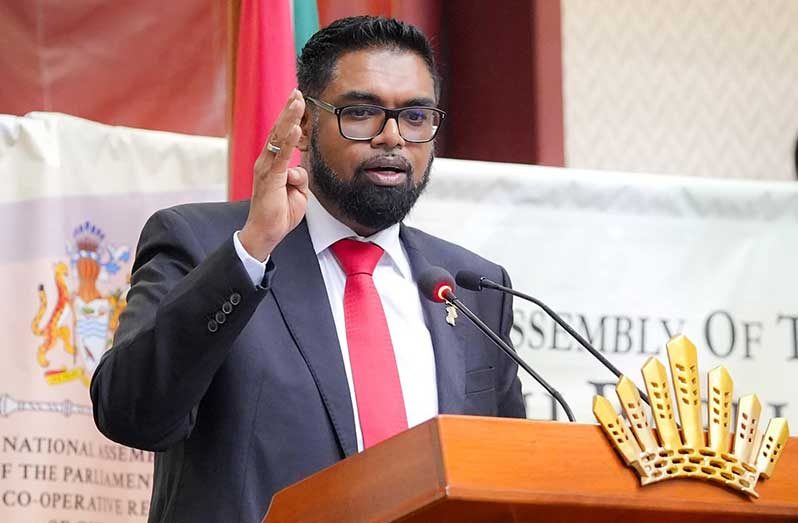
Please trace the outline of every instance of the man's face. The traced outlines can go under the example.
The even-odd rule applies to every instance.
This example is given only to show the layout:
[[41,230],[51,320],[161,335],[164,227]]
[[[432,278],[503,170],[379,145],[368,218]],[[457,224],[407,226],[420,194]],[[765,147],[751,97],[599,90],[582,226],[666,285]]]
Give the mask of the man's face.
[[[317,108],[318,116],[315,127],[312,115],[303,126],[310,138],[309,153],[310,187],[323,205],[335,216],[361,234],[374,232],[401,221],[410,209],[426,184],[433,155],[433,143],[409,143],[400,136],[396,119],[389,119],[381,133],[369,141],[350,141],[340,135],[336,115]],[[413,52],[379,49],[348,52],[339,58],[331,80],[318,99],[338,107],[360,103],[379,105],[390,109],[419,105],[434,105],[436,100],[433,78],[422,58]]]

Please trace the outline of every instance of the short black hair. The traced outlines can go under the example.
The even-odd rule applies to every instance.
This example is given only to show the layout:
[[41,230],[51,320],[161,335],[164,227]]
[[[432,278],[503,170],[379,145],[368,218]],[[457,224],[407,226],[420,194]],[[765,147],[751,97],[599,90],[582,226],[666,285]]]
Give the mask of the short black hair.
[[338,60],[345,53],[358,50],[383,48],[416,53],[423,59],[433,79],[436,97],[439,97],[439,80],[431,44],[425,35],[416,26],[394,19],[375,16],[356,16],[336,20],[313,35],[304,46],[297,62],[297,77],[299,90],[305,95],[318,96],[328,84]]

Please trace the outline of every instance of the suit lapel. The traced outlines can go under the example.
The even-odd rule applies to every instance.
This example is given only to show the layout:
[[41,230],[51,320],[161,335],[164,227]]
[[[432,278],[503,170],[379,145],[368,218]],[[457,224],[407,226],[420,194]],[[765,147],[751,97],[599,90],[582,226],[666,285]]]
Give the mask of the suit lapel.
[[325,285],[304,219],[278,246],[272,254],[276,272],[272,282],[272,292],[287,325],[315,381],[345,456],[357,453],[357,447],[351,398],[340,347]]
[[[421,295],[419,296],[424,314],[426,324],[430,332],[435,359],[439,405],[439,413],[444,414],[463,414],[465,399],[465,370],[464,341],[461,336],[462,329],[449,325],[445,320],[446,312],[444,304],[433,302]],[[446,260],[437,258],[433,250],[422,250],[418,233],[414,229],[401,225],[400,236],[407,253],[413,274],[417,277],[427,268],[431,266],[447,267]]]

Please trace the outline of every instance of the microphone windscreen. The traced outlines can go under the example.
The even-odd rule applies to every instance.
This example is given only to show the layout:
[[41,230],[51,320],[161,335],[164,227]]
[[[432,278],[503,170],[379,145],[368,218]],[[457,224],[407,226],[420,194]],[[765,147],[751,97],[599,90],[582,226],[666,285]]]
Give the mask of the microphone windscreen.
[[480,275],[472,271],[466,270],[460,270],[456,276],[456,282],[459,286],[472,291],[482,291],[482,282],[483,276]]
[[432,266],[423,271],[419,276],[417,284],[420,291],[423,296],[435,302],[444,302],[445,300],[441,294],[441,290],[448,287],[451,293],[455,288],[455,281],[451,274],[446,270],[440,267]]

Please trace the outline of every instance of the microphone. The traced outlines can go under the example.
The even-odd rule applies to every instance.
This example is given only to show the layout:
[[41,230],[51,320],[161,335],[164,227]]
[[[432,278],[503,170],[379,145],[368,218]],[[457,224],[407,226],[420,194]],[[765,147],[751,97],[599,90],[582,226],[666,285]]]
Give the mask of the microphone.
[[[480,291],[486,288],[496,290],[507,293],[538,305],[549,316],[575,339],[591,354],[597,359],[619,379],[622,377],[622,373],[608,360],[557,314],[540,300],[511,288],[504,286],[492,281],[487,278],[469,270],[462,270],[457,273],[456,279],[456,283],[462,287],[474,291]],[[650,406],[650,402],[648,396],[636,386],[641,398]]]
[[492,330],[474,313],[454,295],[455,281],[451,274],[443,268],[433,266],[422,272],[418,279],[418,287],[424,297],[438,303],[447,303],[457,308],[461,312],[482,332],[509,357],[513,360],[542,386],[562,407],[570,422],[575,422],[575,418],[570,407],[558,391],[547,382],[536,372],[497,334]]
[[418,287],[424,296],[434,302],[439,303],[447,302],[446,293],[453,293],[455,286],[455,281],[451,274],[446,270],[437,266],[431,266],[422,272],[418,279]]

